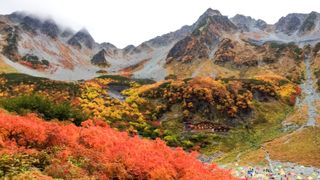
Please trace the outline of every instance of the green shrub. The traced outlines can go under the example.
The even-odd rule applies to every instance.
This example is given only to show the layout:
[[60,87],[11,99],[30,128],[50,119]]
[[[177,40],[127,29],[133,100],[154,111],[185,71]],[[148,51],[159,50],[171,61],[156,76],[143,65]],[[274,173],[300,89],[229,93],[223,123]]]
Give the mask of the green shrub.
[[39,114],[43,118],[47,120],[57,119],[62,121],[65,120],[71,120],[78,125],[88,117],[80,111],[82,110],[75,107],[72,107],[70,103],[66,102],[60,103],[58,104],[53,102],[49,99],[45,97],[38,95],[23,95],[25,96],[20,96],[12,98],[4,99],[0,102],[3,108],[11,112],[15,112],[21,115],[25,115],[25,114],[33,112]]
[[164,139],[167,143],[167,145],[172,146],[178,146],[179,142],[176,136],[172,135],[174,136],[168,136],[170,135],[166,136],[165,135]]

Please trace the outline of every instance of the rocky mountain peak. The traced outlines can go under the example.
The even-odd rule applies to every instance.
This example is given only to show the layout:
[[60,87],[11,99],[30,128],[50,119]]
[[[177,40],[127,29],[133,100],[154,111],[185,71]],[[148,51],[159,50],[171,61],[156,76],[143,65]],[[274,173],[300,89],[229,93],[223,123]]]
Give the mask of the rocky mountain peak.
[[233,17],[229,19],[240,29],[244,31],[251,31],[253,28],[257,28],[262,30],[266,28],[267,24],[265,21],[258,19],[260,20],[256,20],[249,16],[245,16],[240,14],[238,14]]
[[89,31],[85,28],[83,28],[79,30],[78,33],[87,34],[85,35],[90,35]]
[[28,16],[30,15],[26,16],[22,19],[22,20],[21,24],[23,28],[23,29],[34,32],[34,34],[36,30],[40,28],[41,28],[42,24],[42,23],[39,19],[32,16]]
[[266,28],[268,24],[264,21],[260,19],[256,20],[256,25],[255,23],[256,27],[258,27],[260,29],[265,29]]
[[221,15],[220,11],[212,9],[213,8],[208,8],[203,15],[204,16],[222,16],[222,13]]
[[84,28],[79,31],[70,39],[68,41],[69,44],[75,46],[79,48],[82,48],[82,45],[85,45],[87,48],[92,49],[94,47],[95,43],[94,39],[92,37],[88,31]]
[[48,36],[52,38],[56,38],[59,34],[60,32],[60,28],[58,26],[53,20],[49,19],[49,20],[44,21],[40,29],[42,33],[47,35]]
[[133,45],[129,45],[124,48],[123,49],[124,54],[127,54],[131,52],[135,49],[135,46]]
[[320,18],[319,20],[320,14],[314,11],[312,12],[306,16],[306,17],[299,30],[299,34],[305,34],[307,32],[314,30],[316,27],[318,23],[319,25]]
[[238,14],[233,17],[229,19],[237,26],[237,27],[246,31],[249,31],[251,26],[255,23],[255,20],[249,16],[246,16]]
[[100,48],[101,47],[104,49],[116,49],[118,48],[114,45],[110,43],[104,42],[100,44]]
[[231,33],[239,28],[235,25],[229,20],[227,16],[223,16],[219,11],[209,9],[202,15],[201,15],[197,22],[193,26],[192,24],[193,29],[192,33],[176,43],[169,52],[167,56],[167,63],[169,63],[173,60],[185,62],[189,62],[194,59],[198,59],[209,58],[210,53],[219,41],[220,37],[221,37],[225,34]]
[[202,24],[207,21],[209,21],[207,20],[211,17],[218,16],[222,16],[222,15],[218,10],[214,10],[210,8],[208,9],[201,15],[197,21],[193,26],[195,28],[196,28],[200,25],[198,24]]
[[18,22],[22,21],[22,20],[26,15],[26,13],[22,11],[17,11],[12,13],[8,15],[7,15],[10,20],[14,22]]
[[306,14],[294,13],[290,14],[286,15],[288,16],[282,17],[281,17],[279,21],[275,24],[275,28],[277,32],[282,32],[289,35],[293,34],[293,33],[299,29],[306,18],[307,16]]
[[165,46],[172,43],[172,42],[176,42],[176,41],[180,40],[185,37],[192,32],[192,27],[190,26],[183,26],[183,27],[176,31],[172,32],[159,36],[156,37],[148,41],[152,46],[157,47],[161,46]]
[[218,34],[222,32],[231,32],[232,30],[236,30],[237,28],[228,18],[227,16],[223,16],[220,14],[215,13],[211,13],[212,16],[207,16],[206,14],[208,13],[204,13],[193,26],[194,27],[193,34],[201,34],[204,30],[214,34]]
[[66,28],[66,30],[65,28],[61,34],[61,37],[65,38],[69,38],[74,35],[74,31],[72,29],[68,28]]

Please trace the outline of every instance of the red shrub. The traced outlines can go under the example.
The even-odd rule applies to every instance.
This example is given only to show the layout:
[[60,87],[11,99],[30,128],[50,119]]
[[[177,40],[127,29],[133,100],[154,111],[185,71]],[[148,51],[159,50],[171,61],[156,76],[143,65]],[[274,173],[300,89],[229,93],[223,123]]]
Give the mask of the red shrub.
[[302,92],[302,90],[300,86],[296,86],[295,90],[296,92],[294,93],[298,96],[300,96]]
[[302,93],[302,88],[301,90],[300,86],[296,86],[295,88],[295,92],[291,95],[289,99],[289,103],[292,105],[295,105],[298,95],[299,97]]
[[213,165],[206,165],[197,160],[195,153],[187,154],[181,148],[174,149],[167,147],[164,142],[158,139],[154,141],[143,139],[136,137],[131,138],[126,133],[118,132],[112,129],[105,123],[101,121],[95,121],[89,120],[84,122],[81,127],[77,127],[73,124],[65,125],[55,122],[47,122],[39,119],[33,116],[25,117],[15,116],[0,112],[0,154],[21,152],[25,153],[36,152],[50,152],[50,162],[45,168],[44,172],[53,177],[70,179],[81,177],[94,177],[100,179],[110,179],[114,178],[123,179],[206,179],[234,179],[229,172],[218,168]]

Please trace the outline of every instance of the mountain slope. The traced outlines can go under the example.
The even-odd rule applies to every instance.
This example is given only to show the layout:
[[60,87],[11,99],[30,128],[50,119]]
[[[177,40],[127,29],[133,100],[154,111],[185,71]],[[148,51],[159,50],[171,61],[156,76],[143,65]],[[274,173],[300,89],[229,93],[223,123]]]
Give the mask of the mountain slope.
[[33,75],[47,77],[53,79],[68,80],[89,79],[97,76],[99,72],[106,72],[110,74],[118,74],[140,78],[148,78],[156,80],[161,80],[170,75],[174,75],[180,78],[186,78],[196,76],[216,76],[226,77],[237,76],[251,72],[252,68],[265,69],[277,75],[278,71],[274,67],[287,65],[293,59],[299,59],[301,50],[293,44],[286,44],[292,42],[301,47],[308,43],[313,45],[320,40],[320,15],[314,11],[309,14],[293,13],[281,18],[275,25],[269,25],[262,20],[256,20],[248,16],[240,15],[230,18],[224,16],[218,11],[209,8],[195,23],[189,26],[184,26],[180,29],[144,42],[137,47],[130,45],[125,48],[120,49],[109,43],[96,43],[88,31],[84,29],[75,32],[67,28],[63,28],[52,20],[39,18],[35,16],[19,12],[0,17],[0,44],[2,64],[11,67],[16,71]]

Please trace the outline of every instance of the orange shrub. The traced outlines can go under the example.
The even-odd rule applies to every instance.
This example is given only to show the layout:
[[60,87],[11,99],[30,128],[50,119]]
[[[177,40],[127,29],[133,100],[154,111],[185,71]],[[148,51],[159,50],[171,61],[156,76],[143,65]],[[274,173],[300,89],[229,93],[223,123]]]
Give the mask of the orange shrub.
[[5,154],[9,154],[22,153],[31,155],[45,153],[49,154],[48,162],[43,168],[42,173],[57,178],[71,179],[77,178],[118,179],[202,179],[234,179],[228,171],[220,169],[214,165],[206,165],[197,160],[195,153],[187,154],[181,148],[174,149],[167,147],[164,142],[158,139],[154,141],[139,138],[138,136],[132,138],[125,133],[116,131],[110,128],[106,123],[96,120],[90,120],[83,122],[81,127],[77,127],[72,124],[67,125],[56,122],[46,122],[34,116],[25,117],[15,116],[0,112],[0,157]]

